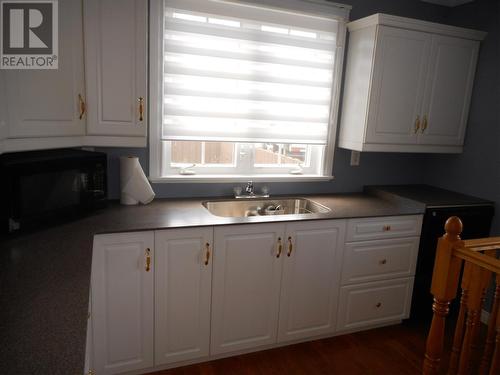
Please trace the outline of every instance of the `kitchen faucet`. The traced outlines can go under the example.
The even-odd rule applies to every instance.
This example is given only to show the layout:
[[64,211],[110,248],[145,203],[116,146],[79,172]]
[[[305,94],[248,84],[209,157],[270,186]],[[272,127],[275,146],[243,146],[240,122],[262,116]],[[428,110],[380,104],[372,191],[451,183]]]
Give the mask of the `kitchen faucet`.
[[234,197],[238,199],[239,198],[269,198],[268,189],[266,186],[262,187],[262,191],[261,194],[255,194],[254,186],[253,181],[248,181],[246,186],[245,189],[245,193],[247,194],[241,194],[242,190],[242,188],[240,187],[236,187],[233,189],[235,193]]
[[247,185],[245,189],[246,192],[250,195],[254,195],[254,188],[253,183],[252,181],[248,181]]

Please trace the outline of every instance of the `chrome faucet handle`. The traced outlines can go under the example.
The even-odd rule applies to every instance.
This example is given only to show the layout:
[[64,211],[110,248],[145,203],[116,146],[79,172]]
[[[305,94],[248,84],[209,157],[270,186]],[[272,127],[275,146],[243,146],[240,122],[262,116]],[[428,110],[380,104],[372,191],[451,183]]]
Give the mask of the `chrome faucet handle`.
[[248,181],[247,185],[245,189],[246,192],[250,194],[253,194],[254,190],[253,182],[252,181]]

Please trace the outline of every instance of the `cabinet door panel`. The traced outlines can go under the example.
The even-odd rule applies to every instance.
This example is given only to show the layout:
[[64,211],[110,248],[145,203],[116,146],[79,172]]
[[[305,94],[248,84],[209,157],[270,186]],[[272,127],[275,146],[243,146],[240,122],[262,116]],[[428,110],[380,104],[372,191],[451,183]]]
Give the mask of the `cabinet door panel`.
[[283,232],[284,226],[280,224],[256,224],[215,228],[214,270],[212,304],[211,354],[217,354],[255,347],[276,342],[282,263],[283,253],[280,258],[276,257],[278,238],[283,239]]
[[[147,113],[145,112],[141,122],[139,114],[139,97],[146,99],[147,49],[147,0],[85,0],[86,62],[86,81],[89,94],[88,107],[89,114],[87,127],[89,135],[140,136],[146,136]],[[143,108],[147,108],[145,101]]]
[[418,142],[414,129],[416,118],[420,115],[425,85],[425,80],[428,64],[431,36],[425,33],[388,27],[379,26],[379,31],[375,54],[372,88],[368,118],[368,126],[365,141],[374,143],[403,144],[412,144]]
[[431,62],[426,89],[423,112],[428,122],[427,128],[419,134],[419,143],[424,144],[447,145],[463,145],[473,84],[475,70],[479,47],[479,42],[464,39],[442,36],[432,36]]
[[[92,311],[94,363],[98,374],[113,374],[146,368],[153,365],[153,292],[154,236],[153,232],[132,233],[101,235],[96,236],[94,240],[92,271]],[[146,268],[146,249],[150,249],[151,263],[149,272]]]
[[83,47],[81,1],[77,0],[59,1],[59,61],[57,70],[10,70],[5,72],[10,119],[9,124],[9,138],[16,138],[83,135],[85,131],[85,116],[80,120],[79,115],[80,109],[78,95],[82,95],[85,100],[83,57]]
[[285,247],[287,254],[284,258],[283,282],[280,308],[279,331],[279,342],[309,337],[322,334],[333,333],[335,329],[335,323],[342,251],[344,241],[345,221],[318,221],[316,222],[303,222],[287,224],[286,236],[287,242]]
[[155,232],[155,253],[156,261],[155,284],[155,365],[166,364],[174,362],[208,356],[209,352],[211,280],[212,274],[212,262],[209,257],[206,265],[207,255],[207,243],[212,251],[213,228],[175,229]]

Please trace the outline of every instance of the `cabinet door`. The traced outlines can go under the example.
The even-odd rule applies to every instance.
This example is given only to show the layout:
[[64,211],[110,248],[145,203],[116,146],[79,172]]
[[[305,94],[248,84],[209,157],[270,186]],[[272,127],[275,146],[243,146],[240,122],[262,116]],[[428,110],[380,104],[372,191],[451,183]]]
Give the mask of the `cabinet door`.
[[366,138],[366,142],[394,144],[412,144],[417,142],[417,137],[415,133],[415,124],[418,116],[420,116],[425,84],[425,79],[428,65],[431,36],[425,33],[388,27],[379,26],[373,71],[373,78],[370,99]]
[[155,253],[156,261],[155,284],[155,365],[166,364],[174,362],[208,356],[209,352],[210,332],[210,308],[212,264],[211,255],[212,247],[213,227],[208,228],[178,229],[159,231],[155,232]]
[[283,280],[280,309],[278,341],[281,342],[334,332],[341,265],[342,249],[344,241],[345,221],[338,220],[336,221],[316,221],[287,224],[283,276]]
[[82,18],[81,5],[80,0],[59,1],[59,61],[57,70],[10,70],[5,72],[10,119],[9,124],[9,138],[16,138],[84,135],[85,130],[85,115],[80,120],[80,111],[79,94],[85,99],[84,84],[83,53]]
[[[93,347],[94,351],[93,360],[97,374],[112,374],[141,369],[153,366],[153,293],[154,281],[153,274],[154,232],[138,232],[106,235],[99,235],[94,238],[94,245],[92,267],[92,303]],[[148,253],[150,261],[148,269]]]
[[214,271],[212,295],[212,315],[211,354],[218,354],[255,347],[276,342],[283,251],[280,255],[280,243],[284,243],[283,238],[284,224],[261,224],[219,227],[214,229],[215,242],[214,255]]
[[431,63],[426,88],[424,107],[422,113],[426,118],[427,122],[426,126],[419,135],[419,143],[423,144],[444,145],[463,145],[474,78],[479,47],[479,42],[470,40],[436,35],[432,37]]
[[[147,41],[147,0],[85,0],[85,41],[86,79],[88,94],[88,118],[87,131],[89,135],[136,136],[145,136],[147,127],[146,107]],[[143,98],[144,113],[141,120],[139,98]]]

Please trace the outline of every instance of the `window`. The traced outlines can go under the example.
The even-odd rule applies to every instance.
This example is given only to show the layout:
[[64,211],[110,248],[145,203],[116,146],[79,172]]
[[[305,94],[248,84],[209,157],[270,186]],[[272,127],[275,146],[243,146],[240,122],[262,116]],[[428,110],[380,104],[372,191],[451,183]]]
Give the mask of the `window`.
[[287,9],[272,7],[273,0],[265,0],[267,4],[214,0],[165,0],[153,2],[151,13],[151,134],[150,139],[151,177],[161,179],[216,178],[323,178],[331,175],[335,139],[339,84],[346,22],[349,10],[342,6],[315,1],[291,0],[286,2]]

